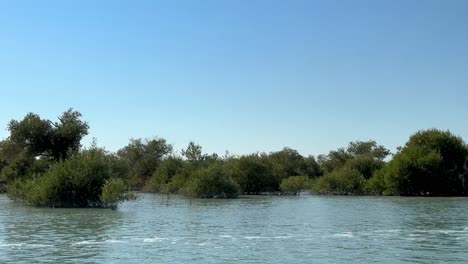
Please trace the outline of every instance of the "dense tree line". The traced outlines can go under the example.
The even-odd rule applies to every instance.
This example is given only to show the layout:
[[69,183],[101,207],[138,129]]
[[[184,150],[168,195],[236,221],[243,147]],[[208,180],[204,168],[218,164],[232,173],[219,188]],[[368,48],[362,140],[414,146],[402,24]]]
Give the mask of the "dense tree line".
[[172,146],[163,138],[131,139],[128,145],[114,153],[110,153],[94,145],[86,150],[80,146],[81,139],[88,134],[89,125],[82,120],[79,112],[69,109],[58,118],[58,122],[42,119],[32,112],[19,121],[13,120],[8,124],[9,137],[0,142],[0,183],[8,186],[8,196],[34,205],[61,207],[113,207],[120,202],[132,197],[126,190],[132,189],[158,193],[177,194],[200,198],[232,198],[242,194],[258,194],[269,193],[298,194],[306,190],[316,194],[359,195],[418,195],[445,196],[466,195],[468,191],[467,173],[468,148],[463,140],[449,132],[434,129],[419,131],[410,137],[409,141],[394,154],[373,140],[350,142],[347,147],[334,150],[324,155],[304,157],[295,150],[287,148],[274,152],[235,156],[204,153],[201,146],[191,141],[181,153],[175,153]]

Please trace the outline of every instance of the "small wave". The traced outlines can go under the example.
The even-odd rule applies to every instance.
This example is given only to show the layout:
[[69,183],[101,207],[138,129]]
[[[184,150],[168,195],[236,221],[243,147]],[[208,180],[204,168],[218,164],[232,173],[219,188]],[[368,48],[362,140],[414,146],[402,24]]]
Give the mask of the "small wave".
[[399,229],[387,229],[385,230],[376,230],[372,232],[379,233],[397,233],[403,231]]
[[260,239],[263,237],[257,236],[246,236],[243,238],[248,239],[250,240],[251,239]]
[[0,247],[21,247],[25,245],[24,243],[1,243],[0,241]]
[[287,239],[295,237],[293,236],[276,236],[272,238],[276,239]]
[[232,236],[228,235],[221,235],[218,237],[225,238],[232,238]]
[[421,237],[416,237],[412,236],[414,237],[409,237],[403,238],[403,239],[411,241],[426,241],[426,239]]
[[73,245],[86,245],[99,243],[95,241],[81,241],[79,242],[73,243]]
[[147,238],[143,240],[143,242],[148,243],[156,242],[160,242],[167,239],[168,238],[153,237],[155,238]]
[[343,238],[351,238],[355,236],[352,233],[348,232],[344,233],[341,233],[333,234],[332,237]]
[[106,240],[103,242],[110,243],[123,243],[124,241],[112,239],[108,239],[110,240]]
[[295,236],[288,235],[286,236],[246,236],[243,238],[251,240],[254,239],[287,239],[292,238]]

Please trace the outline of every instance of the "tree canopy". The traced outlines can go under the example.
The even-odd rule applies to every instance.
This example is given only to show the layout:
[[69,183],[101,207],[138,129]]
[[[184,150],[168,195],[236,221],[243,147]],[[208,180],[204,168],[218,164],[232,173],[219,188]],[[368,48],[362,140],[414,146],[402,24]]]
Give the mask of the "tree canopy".
[[179,154],[173,152],[173,147],[164,138],[134,139],[115,153],[110,153],[93,145],[90,149],[81,149],[81,139],[88,134],[89,125],[79,112],[69,109],[60,116],[56,122],[45,119],[34,113],[29,113],[21,120],[12,120],[8,125],[9,137],[0,142],[0,191],[8,187],[9,196],[38,206],[66,206],[81,207],[114,205],[130,197],[125,190],[129,187],[150,192],[184,195],[197,198],[233,198],[241,194],[269,194],[274,193],[297,194],[307,189],[316,194],[359,195],[419,195],[442,196],[468,195],[468,148],[463,139],[449,132],[435,129],[422,130],[412,135],[403,147],[398,148],[397,153],[389,157],[390,151],[373,140],[350,142],[346,147],[333,150],[326,154],[317,156],[303,156],[297,150],[286,147],[278,151],[235,156],[203,153],[202,146],[192,141]]
[[373,183],[382,187],[381,192],[385,194],[404,195],[424,195],[441,196],[466,195],[468,187],[466,176],[467,172],[468,149],[464,141],[459,137],[454,135],[448,131],[443,131],[435,129],[430,129],[417,132],[411,136],[409,140],[405,145],[395,156],[377,177],[374,181],[384,181],[378,184]]
[[29,155],[36,156],[44,156],[59,161],[66,159],[69,154],[78,151],[80,147],[80,143],[83,137],[87,135],[89,127],[88,123],[81,120],[82,115],[71,108],[58,117],[59,121],[55,122],[45,119],[41,119],[38,114],[31,113],[27,114],[21,121],[11,120],[8,125],[8,129],[10,133],[9,140],[19,148],[24,149]]

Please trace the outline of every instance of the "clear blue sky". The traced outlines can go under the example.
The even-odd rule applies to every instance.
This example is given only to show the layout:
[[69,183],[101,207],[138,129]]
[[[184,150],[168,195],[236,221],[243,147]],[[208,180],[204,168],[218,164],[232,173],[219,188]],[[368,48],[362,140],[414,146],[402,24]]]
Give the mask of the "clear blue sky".
[[28,111],[52,119],[70,107],[80,111],[91,127],[86,144],[94,137],[109,150],[115,150],[127,144],[130,137],[164,137],[180,151],[191,139],[202,145],[205,151],[223,154],[226,149],[235,154],[278,150],[285,146],[295,148],[303,154],[319,154],[346,145],[349,141],[374,139],[392,150],[406,141],[410,134],[420,129],[432,128],[449,129],[468,141],[468,1],[346,0],[338,1],[258,0],[91,1],[0,1],[0,139],[7,137],[6,125],[11,118],[21,119]]

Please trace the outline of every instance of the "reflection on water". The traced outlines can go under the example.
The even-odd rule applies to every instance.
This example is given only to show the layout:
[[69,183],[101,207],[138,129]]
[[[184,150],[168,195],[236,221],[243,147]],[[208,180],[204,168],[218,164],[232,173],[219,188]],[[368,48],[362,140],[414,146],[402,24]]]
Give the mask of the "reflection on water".
[[462,198],[349,197],[315,196],[287,197],[247,197],[235,200],[189,200],[152,195],[142,195],[139,200],[126,203],[117,211],[98,209],[46,209],[25,207],[0,196],[0,263],[25,263],[38,262],[81,263],[277,263],[310,262],[325,263],[402,262],[429,262],[464,263],[468,257],[468,213],[465,205],[468,199]]

